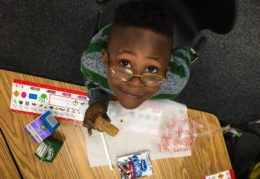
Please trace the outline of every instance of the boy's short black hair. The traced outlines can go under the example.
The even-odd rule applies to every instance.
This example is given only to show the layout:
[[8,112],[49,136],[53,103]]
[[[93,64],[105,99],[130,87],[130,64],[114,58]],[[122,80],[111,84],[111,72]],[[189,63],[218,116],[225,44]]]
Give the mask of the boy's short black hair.
[[129,2],[121,4],[117,7],[114,18],[113,23],[112,30],[114,25],[115,26],[128,26],[139,27],[151,30],[157,33],[159,33],[167,37],[172,41],[173,37],[173,19],[172,14],[168,11],[166,7],[163,6],[163,0],[160,4],[160,2],[156,0],[130,0]]

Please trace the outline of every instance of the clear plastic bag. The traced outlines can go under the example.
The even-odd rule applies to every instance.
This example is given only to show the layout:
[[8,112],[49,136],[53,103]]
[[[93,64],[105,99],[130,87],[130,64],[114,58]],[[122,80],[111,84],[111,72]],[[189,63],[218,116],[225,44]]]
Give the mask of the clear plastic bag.
[[208,120],[192,119],[187,117],[187,118],[182,119],[182,118],[177,119],[175,118],[169,119],[163,123],[163,125],[161,129],[160,150],[162,152],[167,151],[174,152],[178,152],[191,150],[194,145],[196,138],[205,137],[209,137],[216,134],[221,133],[225,134],[226,133],[232,133],[239,137],[243,134],[229,125],[228,125],[224,127],[219,127],[216,125],[211,124]]
[[191,150],[192,145],[196,135],[196,125],[191,125],[193,124],[188,117],[184,119],[174,120],[168,121],[168,122],[162,130],[163,130],[161,137],[160,144],[160,150],[161,152],[168,151],[175,152],[186,151]]

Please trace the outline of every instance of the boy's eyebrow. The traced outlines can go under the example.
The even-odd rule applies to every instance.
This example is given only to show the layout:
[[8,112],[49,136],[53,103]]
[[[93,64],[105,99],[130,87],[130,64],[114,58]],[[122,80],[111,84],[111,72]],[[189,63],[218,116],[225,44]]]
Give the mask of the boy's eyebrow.
[[127,49],[125,49],[121,50],[118,54],[127,53],[131,55],[135,56],[137,55],[133,52]]
[[159,57],[155,56],[150,56],[146,57],[146,58],[158,61],[159,59]]
[[[126,53],[130,54],[131,55],[135,56],[137,55],[133,52],[127,49],[124,49],[120,51],[119,54]],[[150,59],[158,61],[160,57],[156,56],[147,56],[146,59]]]

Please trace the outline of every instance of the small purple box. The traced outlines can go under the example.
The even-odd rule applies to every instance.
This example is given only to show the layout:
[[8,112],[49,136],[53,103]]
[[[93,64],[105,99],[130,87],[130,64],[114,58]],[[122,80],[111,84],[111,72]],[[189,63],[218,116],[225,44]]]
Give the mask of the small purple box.
[[54,133],[60,124],[56,119],[52,116],[50,111],[48,111],[46,112],[31,122],[25,126],[25,129],[27,132],[37,144],[41,142],[48,137],[53,133]]

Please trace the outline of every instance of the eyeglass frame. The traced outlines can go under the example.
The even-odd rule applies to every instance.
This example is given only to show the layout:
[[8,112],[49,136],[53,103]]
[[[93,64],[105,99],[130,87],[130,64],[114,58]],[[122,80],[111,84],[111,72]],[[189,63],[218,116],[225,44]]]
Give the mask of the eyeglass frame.
[[[145,86],[161,86],[162,82],[167,78],[162,75],[154,74],[145,73],[140,75],[135,75],[133,71],[134,70],[132,70],[128,68],[119,67],[115,66],[111,66],[113,67],[109,67],[109,69],[114,75],[116,71],[117,71],[116,68],[122,68],[122,71],[123,69],[126,73],[124,73],[132,76],[128,79],[122,80],[122,79],[120,80],[126,82],[131,80],[134,77],[140,77],[140,78],[142,82]],[[149,75],[161,77],[162,79],[161,81],[157,81],[159,82],[153,85],[147,85],[147,83],[145,83],[144,78],[145,75]],[[127,72],[127,71],[132,73],[133,74],[128,73]],[[114,77],[116,76],[112,76]]]
[[[161,86],[162,82],[166,80],[166,73],[165,76],[161,75],[154,74],[150,74],[148,75],[153,75],[162,77],[162,80],[159,84],[155,85],[146,85],[143,80],[143,75],[147,74],[145,73],[141,75],[134,75],[134,74],[133,70],[132,70],[128,68],[121,68],[125,70],[126,69],[132,72],[132,77],[127,80],[126,81],[122,80],[120,81],[124,81],[124,82],[129,81],[134,77],[137,76],[135,77],[140,77],[142,83],[146,86]],[[107,60],[105,62],[108,66],[110,65],[110,54],[108,50],[106,50],[107,52]],[[112,68],[114,67],[116,68],[115,64],[114,66],[110,67],[109,66],[109,70],[111,70],[112,73]]]

